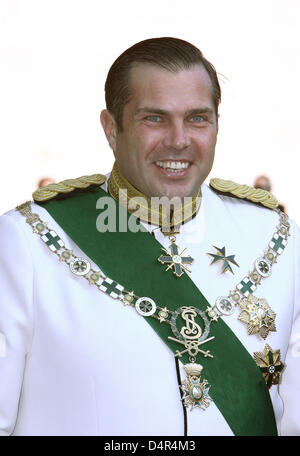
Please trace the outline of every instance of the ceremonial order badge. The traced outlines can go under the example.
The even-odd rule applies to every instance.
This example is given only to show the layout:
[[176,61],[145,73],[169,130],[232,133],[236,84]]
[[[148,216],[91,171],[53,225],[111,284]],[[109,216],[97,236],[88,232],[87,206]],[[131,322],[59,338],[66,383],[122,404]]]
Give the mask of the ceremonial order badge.
[[180,386],[183,392],[183,396],[182,398],[183,402],[186,407],[191,406],[191,411],[195,407],[199,407],[205,410],[209,405],[209,401],[212,400],[208,393],[210,386],[207,387],[207,383],[206,379],[200,382],[200,377],[202,369],[203,369],[201,365],[196,363],[185,364],[184,368],[187,375],[187,379],[183,381],[183,386]]
[[261,371],[268,388],[271,388],[271,386],[279,383],[281,373],[285,366],[280,360],[280,350],[274,350],[267,344],[266,344],[263,352],[255,352],[253,357],[256,363]]
[[158,261],[162,264],[168,264],[166,271],[173,268],[173,273],[177,276],[175,277],[180,277],[184,274],[184,270],[191,272],[186,265],[190,265],[195,260],[190,256],[182,256],[186,249],[179,253],[178,246],[174,243],[176,242],[171,240],[171,245],[169,246],[170,250],[170,254],[166,249],[162,248],[166,255],[160,255]]
[[[176,338],[170,337],[167,338],[183,345],[184,349],[175,353],[175,357],[181,357],[183,353],[188,353],[190,362],[184,366],[187,375],[187,379],[183,383],[182,389],[183,393],[182,399],[185,407],[191,406],[191,410],[195,407],[199,407],[203,409],[207,408],[211,399],[208,393],[210,386],[207,386],[207,380],[200,381],[200,376],[203,368],[202,365],[195,362],[198,353],[200,353],[205,357],[213,358],[209,350],[204,351],[198,347],[214,339],[214,336],[209,337],[210,327],[210,323],[205,313],[198,309],[192,306],[188,307],[183,306],[172,313],[170,321],[172,331]],[[186,324],[179,329],[177,328],[178,318],[182,326],[182,319]],[[196,317],[205,324],[203,328],[195,321]]]
[[230,265],[230,263],[234,264],[234,265],[239,267],[238,263],[235,260],[235,255],[226,256],[225,249],[225,247],[221,248],[219,248],[215,246],[213,246],[217,252],[216,254],[210,253],[207,254],[213,258],[211,265],[219,261],[223,261],[222,268],[221,274],[225,273],[229,270],[233,275],[234,273]]

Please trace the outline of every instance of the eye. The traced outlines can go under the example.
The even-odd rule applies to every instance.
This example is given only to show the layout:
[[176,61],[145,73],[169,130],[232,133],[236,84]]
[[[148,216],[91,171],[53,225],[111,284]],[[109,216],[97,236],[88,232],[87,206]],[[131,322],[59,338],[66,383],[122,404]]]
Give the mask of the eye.
[[157,115],[151,115],[149,116],[148,116],[144,119],[149,121],[151,122],[156,123],[163,121],[162,120],[161,116]]
[[204,120],[203,116],[199,115],[194,115],[196,116],[192,116],[189,120],[194,123],[200,123],[204,121],[205,119]]

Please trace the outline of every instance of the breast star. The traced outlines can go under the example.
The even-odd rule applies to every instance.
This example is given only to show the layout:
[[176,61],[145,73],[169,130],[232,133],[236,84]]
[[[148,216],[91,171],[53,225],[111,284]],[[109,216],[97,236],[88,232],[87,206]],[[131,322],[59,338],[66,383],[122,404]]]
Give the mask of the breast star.
[[268,388],[270,389],[272,385],[275,385],[279,383],[281,374],[284,368],[285,368],[285,364],[281,362],[280,357],[280,349],[274,350],[267,344],[266,344],[263,352],[255,352],[253,357],[256,363],[261,371]]

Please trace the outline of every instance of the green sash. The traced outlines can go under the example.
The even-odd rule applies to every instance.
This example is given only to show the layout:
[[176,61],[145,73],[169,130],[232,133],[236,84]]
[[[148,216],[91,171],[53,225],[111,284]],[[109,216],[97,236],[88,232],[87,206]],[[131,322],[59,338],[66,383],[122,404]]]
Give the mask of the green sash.
[[[171,272],[166,274],[157,259],[161,252],[161,246],[148,231],[130,232],[99,232],[96,227],[96,220],[101,211],[96,209],[97,199],[104,196],[111,199],[116,205],[117,222],[119,212],[128,219],[130,215],[103,190],[99,189],[93,192],[80,193],[62,200],[50,200],[42,205],[79,247],[107,276],[121,284],[128,290],[133,290],[139,296],[150,296],[159,306],[174,310],[184,305],[196,307],[203,311],[208,307],[208,302],[186,273],[179,280]],[[199,361],[203,366],[203,376],[211,386],[209,394],[236,436],[270,436],[277,435],[277,431],[273,408],[268,390],[258,367],[248,352],[224,321],[220,320],[211,324],[211,333],[216,338],[206,343],[205,348],[210,350],[214,357],[213,359],[199,355]],[[169,325],[148,317],[147,321],[174,353],[179,348],[176,342],[168,340],[168,336],[173,336]],[[188,354],[183,354],[181,360],[185,363],[189,363]]]

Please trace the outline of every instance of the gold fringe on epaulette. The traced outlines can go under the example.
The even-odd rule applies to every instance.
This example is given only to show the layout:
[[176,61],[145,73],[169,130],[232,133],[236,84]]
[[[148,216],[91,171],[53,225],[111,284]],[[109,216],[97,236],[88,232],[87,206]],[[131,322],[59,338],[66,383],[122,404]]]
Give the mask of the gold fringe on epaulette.
[[229,180],[225,180],[216,178],[212,178],[210,181],[210,186],[218,191],[225,193],[230,193],[235,196],[242,199],[247,199],[255,203],[259,203],[268,208],[273,209],[278,208],[278,202],[276,198],[270,193],[262,189],[257,189],[247,185],[241,185],[233,182]]
[[106,176],[99,174],[95,174],[88,176],[84,176],[74,179],[69,179],[56,183],[50,184],[44,187],[37,189],[32,195],[34,200],[38,202],[46,201],[56,197],[59,194],[66,194],[71,192],[76,189],[86,189],[92,186],[102,185],[106,180]]

